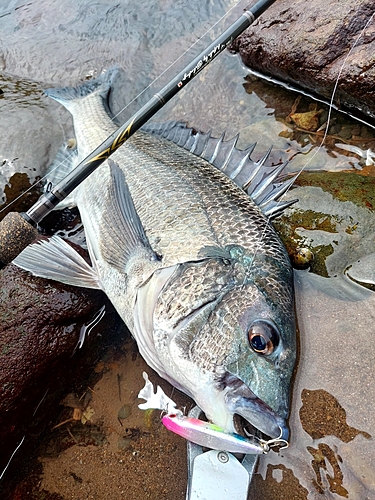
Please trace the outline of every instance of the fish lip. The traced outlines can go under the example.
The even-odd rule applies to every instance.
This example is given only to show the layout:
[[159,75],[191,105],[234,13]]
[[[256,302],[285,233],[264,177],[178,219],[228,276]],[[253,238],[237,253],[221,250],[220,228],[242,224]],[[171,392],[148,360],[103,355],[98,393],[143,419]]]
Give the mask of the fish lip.
[[[233,415],[237,414],[251,424],[252,427],[259,431],[264,437],[267,436],[273,440],[277,439],[288,442],[289,436],[289,431],[285,419],[279,415],[261,399],[257,397],[251,389],[240,379],[227,371],[221,382],[225,388],[225,393],[224,400],[227,408]],[[234,425],[238,428],[238,421],[234,420]]]

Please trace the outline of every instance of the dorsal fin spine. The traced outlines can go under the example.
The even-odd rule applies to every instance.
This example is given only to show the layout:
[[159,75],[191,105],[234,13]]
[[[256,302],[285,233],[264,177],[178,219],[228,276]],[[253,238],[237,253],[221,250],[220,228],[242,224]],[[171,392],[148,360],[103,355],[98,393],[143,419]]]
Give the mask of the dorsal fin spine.
[[211,157],[208,161],[213,164],[215,161],[219,152],[220,148],[220,147],[223,143],[223,142],[225,134],[224,132],[219,139],[217,143],[213,153]]
[[[254,143],[254,144],[250,146],[245,150],[241,153],[244,153],[242,158],[239,163],[237,168],[233,171],[229,177],[233,180],[240,174],[246,163],[251,161],[251,155],[254,150],[256,143]],[[243,184],[241,187],[244,189]]]
[[270,168],[270,173],[266,173],[268,174],[264,177],[264,179],[253,192],[249,193],[253,198],[254,200],[258,199],[259,196],[262,195],[269,185],[273,183],[273,182],[280,174],[286,166],[287,163],[285,163],[273,168]]
[[231,159],[237,143],[239,136],[239,134],[235,135],[230,141],[228,141],[230,147],[226,157],[222,165],[221,169],[224,173]]
[[148,124],[142,128],[146,132],[162,136],[172,141],[196,155],[206,160],[223,172],[238,186],[246,192],[267,216],[272,217],[279,216],[283,209],[295,202],[280,202],[276,201],[292,186],[295,177],[281,182],[279,176],[289,162],[271,167],[265,165],[273,147],[268,150],[262,158],[256,162],[250,158],[256,144],[252,145],[242,152],[236,148],[238,135],[227,141],[224,140],[225,134],[218,138],[211,137],[211,132],[201,133],[187,127],[185,123],[179,122],[173,122],[164,124]]

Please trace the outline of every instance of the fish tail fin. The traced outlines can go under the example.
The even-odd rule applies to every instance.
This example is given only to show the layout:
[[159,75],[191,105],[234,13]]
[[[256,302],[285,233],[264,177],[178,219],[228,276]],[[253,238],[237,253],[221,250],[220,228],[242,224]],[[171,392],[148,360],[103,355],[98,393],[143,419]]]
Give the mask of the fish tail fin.
[[47,96],[57,101],[70,111],[76,102],[90,95],[102,97],[105,102],[107,102],[108,96],[113,82],[119,70],[118,70],[117,66],[104,71],[97,77],[86,81],[75,87],[49,88],[44,91]]
[[[88,98],[95,100],[100,100],[102,105],[109,116],[112,116],[108,102],[108,97],[114,80],[119,70],[117,67],[113,67],[104,71],[96,78],[88,80],[76,87],[51,88],[45,90],[46,95],[63,105],[71,114],[79,103]],[[79,156],[78,149],[69,145],[71,140],[60,148],[54,161],[47,171],[44,191],[47,192],[50,190],[78,165],[79,161],[83,159]],[[68,207],[75,206],[75,197],[74,192],[57,205],[58,210]]]

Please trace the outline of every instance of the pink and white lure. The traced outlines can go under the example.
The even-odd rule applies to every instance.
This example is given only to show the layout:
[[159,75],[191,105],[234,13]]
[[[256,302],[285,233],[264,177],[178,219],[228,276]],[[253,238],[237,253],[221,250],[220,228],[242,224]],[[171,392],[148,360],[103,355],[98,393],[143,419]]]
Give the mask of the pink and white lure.
[[162,422],[166,428],[188,440],[196,444],[212,449],[234,453],[249,454],[260,454],[267,453],[269,449],[268,443],[253,437],[245,438],[238,434],[225,432],[221,427],[195,418],[184,416],[182,412],[176,408],[176,404],[167,396],[162,389],[158,386],[155,394],[153,385],[149,380],[147,375],[144,371],[143,376],[145,383],[145,387],[139,392],[138,397],[146,400],[146,402],[138,405],[140,409],[158,409],[166,411],[167,414],[162,418]]
[[220,427],[214,424],[179,414],[169,414],[162,417],[162,422],[166,428],[188,440],[194,443],[211,449],[225,451],[233,453],[250,454],[260,454],[267,453],[269,450],[267,443],[256,439],[255,437],[247,438],[235,433],[227,433]]

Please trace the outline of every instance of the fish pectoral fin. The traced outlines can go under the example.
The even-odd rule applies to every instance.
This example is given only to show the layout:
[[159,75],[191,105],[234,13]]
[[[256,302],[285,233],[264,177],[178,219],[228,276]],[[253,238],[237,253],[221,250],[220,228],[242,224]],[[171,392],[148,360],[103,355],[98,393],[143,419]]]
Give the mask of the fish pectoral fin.
[[103,258],[111,265],[121,271],[125,270],[130,260],[135,256],[140,256],[151,261],[156,261],[160,260],[152,249],[144,230],[143,226],[135,207],[124,173],[118,165],[118,164],[109,158],[108,163],[110,167],[111,175],[111,181],[108,187],[105,213],[103,213],[101,239],[106,243],[102,245]]
[[17,266],[32,273],[33,275],[54,280],[70,285],[88,288],[101,289],[98,276],[96,272],[81,256],[78,252],[65,241],[59,237],[54,235],[48,240],[43,240],[27,247],[13,262]]

